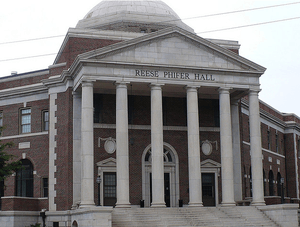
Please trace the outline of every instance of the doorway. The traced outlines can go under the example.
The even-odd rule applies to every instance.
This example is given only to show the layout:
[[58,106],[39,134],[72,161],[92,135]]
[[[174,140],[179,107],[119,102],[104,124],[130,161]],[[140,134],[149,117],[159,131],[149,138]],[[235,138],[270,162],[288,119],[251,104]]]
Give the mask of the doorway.
[[[179,196],[179,163],[177,153],[173,147],[169,143],[164,143],[163,157],[164,161],[164,196],[165,202],[167,207],[174,207],[178,206]],[[145,207],[150,207],[152,200],[152,162],[151,145],[148,145],[145,149],[142,156],[142,179],[143,185],[142,183],[143,195],[142,200],[144,200]]]
[[214,206],[216,205],[215,201],[215,174],[213,173],[202,173],[202,198],[203,206]]
[[[166,207],[170,207],[170,196],[171,198],[170,189],[170,173],[164,173],[164,198],[166,205]],[[152,202],[152,173],[150,173],[150,190],[149,188],[150,192],[150,205]]]
[[103,173],[104,177],[103,185],[104,199],[104,206],[115,206],[117,200],[116,195],[116,173],[114,172],[105,172]]

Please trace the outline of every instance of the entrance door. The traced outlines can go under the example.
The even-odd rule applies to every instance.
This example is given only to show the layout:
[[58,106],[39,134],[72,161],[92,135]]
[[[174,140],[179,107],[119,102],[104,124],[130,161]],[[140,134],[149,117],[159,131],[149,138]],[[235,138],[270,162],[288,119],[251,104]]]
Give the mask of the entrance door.
[[168,173],[164,173],[164,194],[165,202],[167,207],[170,207],[170,174]]
[[203,206],[215,206],[215,174],[213,173],[202,173],[202,194]]
[[[164,173],[164,197],[166,205],[166,207],[170,207],[170,173]],[[150,201],[152,204],[152,173],[150,173]]]
[[114,172],[104,172],[103,190],[104,196],[104,206],[115,206],[117,200],[116,195],[116,173]]

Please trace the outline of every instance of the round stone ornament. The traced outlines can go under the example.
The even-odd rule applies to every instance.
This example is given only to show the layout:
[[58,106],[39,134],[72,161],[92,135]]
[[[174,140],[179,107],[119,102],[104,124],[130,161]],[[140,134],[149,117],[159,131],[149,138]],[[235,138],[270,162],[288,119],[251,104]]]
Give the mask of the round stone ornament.
[[116,149],[116,142],[111,138],[110,138],[106,140],[104,144],[105,151],[110,154],[114,153]]
[[212,144],[208,141],[204,141],[201,146],[202,152],[206,155],[210,155],[212,152]]

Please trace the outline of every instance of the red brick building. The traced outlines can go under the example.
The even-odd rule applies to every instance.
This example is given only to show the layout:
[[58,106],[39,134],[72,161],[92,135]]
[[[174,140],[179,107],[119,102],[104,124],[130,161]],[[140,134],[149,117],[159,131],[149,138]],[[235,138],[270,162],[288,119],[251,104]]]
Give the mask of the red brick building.
[[[25,212],[47,210],[49,226],[68,226],[67,212],[93,207],[97,205],[123,207],[141,206],[150,207],[209,206],[245,204],[251,203],[260,205],[280,203],[283,191],[286,203],[299,203],[300,118],[293,114],[285,114],[258,100],[259,78],[267,69],[238,55],[240,45],[234,41],[204,39],[196,35],[193,30],[182,22],[173,10],[160,1],[146,5],[123,8],[117,2],[103,1],[93,9],[75,27],[69,30],[53,64],[47,69],[0,78],[0,121],[4,129],[1,136],[2,142],[12,141],[16,146],[6,150],[22,162],[24,168],[6,180],[1,200],[1,211],[18,211],[34,219],[35,215]],[[22,226],[18,221],[13,226]]]

